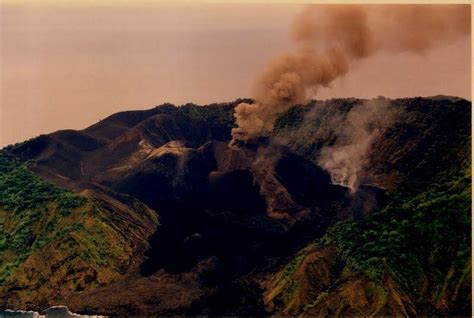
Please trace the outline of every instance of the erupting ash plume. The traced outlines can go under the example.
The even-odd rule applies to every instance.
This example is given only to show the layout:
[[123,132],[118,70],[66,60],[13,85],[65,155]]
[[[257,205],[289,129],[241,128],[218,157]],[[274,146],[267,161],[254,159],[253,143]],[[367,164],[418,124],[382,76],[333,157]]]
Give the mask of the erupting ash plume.
[[335,79],[347,73],[354,62],[371,56],[378,51],[383,50],[398,52],[408,51],[421,54],[435,47],[447,44],[470,32],[470,5],[316,5],[308,7],[295,21],[292,30],[292,37],[300,46],[297,50],[282,55],[272,60],[254,86],[253,91],[254,104],[240,103],[234,111],[238,127],[232,130],[233,141],[246,140],[270,132],[278,115],[293,106],[307,102],[309,93],[314,94],[318,88],[330,85]]

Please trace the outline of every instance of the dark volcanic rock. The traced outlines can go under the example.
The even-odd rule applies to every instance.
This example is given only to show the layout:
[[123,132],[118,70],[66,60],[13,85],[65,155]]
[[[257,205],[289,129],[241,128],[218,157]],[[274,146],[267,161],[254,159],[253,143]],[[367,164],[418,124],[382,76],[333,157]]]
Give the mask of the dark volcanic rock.
[[[310,161],[268,138],[261,138],[240,145],[228,146],[234,104],[212,108],[186,106],[180,109],[167,105],[144,111],[126,112],[113,115],[82,131],[67,130],[41,136],[11,149],[11,153],[34,162],[32,169],[45,178],[61,186],[76,190],[94,189],[94,193],[100,193],[104,204],[116,197],[129,197],[138,199],[157,212],[160,224],[155,233],[148,238],[149,247],[143,256],[137,256],[121,280],[108,286],[97,286],[97,291],[89,290],[86,282],[77,288],[87,296],[72,298],[71,303],[74,311],[90,313],[125,314],[199,314],[266,314],[261,297],[263,292],[250,273],[263,272],[294,253],[308,242],[323,235],[326,227],[337,220],[351,215],[351,201],[347,196],[347,189],[331,184],[328,174]],[[192,286],[189,295],[178,301],[172,296],[187,286]],[[101,303],[93,302],[90,297],[101,297]],[[136,297],[126,296],[126,292],[137,293]],[[134,202],[122,202],[132,207]],[[138,299],[146,297],[146,304]],[[123,288],[124,292],[117,292],[117,288]]]

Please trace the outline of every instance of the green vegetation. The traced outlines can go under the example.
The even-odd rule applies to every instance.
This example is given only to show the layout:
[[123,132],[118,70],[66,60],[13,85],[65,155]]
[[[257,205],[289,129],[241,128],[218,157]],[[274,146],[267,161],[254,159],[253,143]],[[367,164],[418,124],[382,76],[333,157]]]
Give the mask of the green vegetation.
[[[5,154],[0,154],[0,208],[1,212],[0,217],[0,284],[4,283],[18,266],[31,254],[45,245],[55,237],[54,229],[59,217],[63,217],[71,214],[73,210],[85,205],[86,199],[49,184],[33,174],[28,168],[29,163],[20,161]],[[38,235],[39,230],[38,226],[43,222],[46,211],[52,209],[58,212],[57,218],[50,219],[44,224],[45,235]]]
[[[392,311],[395,307],[404,309],[412,307],[421,315],[450,315],[461,305],[460,313],[469,312],[471,267],[471,154],[470,103],[459,99],[415,99],[395,99],[391,105],[397,109],[397,119],[374,144],[364,169],[368,176],[378,176],[373,183],[388,190],[386,207],[360,219],[340,222],[330,226],[325,235],[294,255],[271,280],[265,299],[286,314],[319,314],[326,316],[341,313],[348,307],[361,309],[360,314],[406,314],[402,311]],[[32,164],[0,151],[0,294],[19,299],[23,303],[39,303],[66,290],[75,292],[107,285],[125,273],[138,246],[142,246],[158,224],[157,216],[144,204],[130,197],[103,196],[95,189],[86,190],[80,195],[57,187],[43,180],[31,171]],[[341,126],[348,111],[361,100],[354,99],[315,101],[304,107],[294,107],[276,121],[274,135],[284,139],[292,150],[316,162],[321,148],[333,144],[337,138],[334,127]],[[196,147],[211,139],[226,140],[234,124],[233,109],[242,100],[216,107],[188,104],[181,107],[162,105],[152,112],[173,115],[176,125],[183,127],[183,139],[189,139],[191,147]],[[184,171],[175,171],[157,161],[154,166],[171,186],[187,182]]]
[[301,252],[290,261],[284,268],[282,271],[277,284],[272,290],[272,291],[267,297],[271,299],[272,298],[283,290],[285,290],[286,301],[287,303],[298,290],[298,283],[294,280],[293,276],[303,261],[306,255],[302,252]]
[[85,199],[66,191],[52,185],[35,176],[29,169],[29,163],[20,161],[12,157],[5,155],[0,155],[0,207],[6,210],[26,210],[24,209],[35,210],[45,208],[46,204],[53,199],[64,212],[84,204]]
[[387,133],[389,138],[401,146],[396,149],[401,149],[412,141],[417,141],[417,152],[407,147],[405,156],[391,158],[394,168],[399,172],[400,182],[388,195],[390,202],[383,211],[366,217],[359,221],[349,221],[338,224],[329,229],[323,241],[327,243],[336,243],[342,254],[354,267],[367,273],[370,277],[377,279],[386,270],[393,274],[399,283],[411,291],[418,292],[420,280],[427,275],[433,286],[441,286],[449,269],[459,274],[463,271],[470,256],[471,240],[471,184],[470,119],[465,114],[469,103],[449,104],[423,100],[409,102],[399,119]]
[[[401,194],[396,195],[401,199],[393,202],[380,213],[368,216],[359,221],[352,221],[342,222],[330,228],[322,241],[326,244],[336,244],[344,259],[357,270],[367,273],[374,280],[380,279],[383,271],[390,271],[408,290],[417,291],[421,280],[426,271],[434,267],[438,273],[446,273],[453,265],[458,271],[462,271],[470,255],[471,201],[470,175],[466,175],[457,180],[442,184],[433,185],[417,195]],[[442,284],[443,274],[433,277],[435,285]]]
[[[78,283],[86,273],[95,272],[88,280],[97,280],[97,283],[109,281],[120,274],[132,252],[130,237],[136,229],[129,227],[130,233],[125,237],[117,227],[123,220],[115,220],[118,211],[111,211],[105,208],[97,201],[57,187],[43,180],[29,170],[30,163],[21,161],[5,153],[0,153],[0,292],[10,284],[28,286],[29,291],[41,287],[46,289],[38,292],[53,292],[59,286],[64,290],[85,288]],[[55,268],[57,272],[55,276],[67,278],[72,281],[70,286],[62,286],[63,282],[56,286],[48,281],[47,273]],[[148,214],[149,209],[135,199],[132,207],[139,213],[144,213],[146,218],[157,224],[156,216]],[[140,232],[147,227],[136,223],[135,227],[141,227]],[[62,271],[57,266],[65,266]],[[38,277],[42,277],[42,282],[38,282]],[[41,275],[34,271],[40,271]]]
[[[464,168],[450,180],[445,175],[436,182],[427,180],[424,186],[414,193],[404,192],[412,187],[407,180],[389,195],[392,199],[387,207],[376,213],[366,216],[360,220],[353,220],[336,223],[328,229],[325,236],[311,244],[294,256],[278,275],[266,297],[277,303],[281,302],[284,311],[292,314],[305,313],[317,305],[325,308],[325,299],[335,291],[336,287],[354,274],[359,278],[367,277],[369,281],[365,286],[366,296],[376,303],[373,308],[381,308],[387,304],[387,297],[392,297],[393,290],[388,287],[385,280],[388,276],[392,277],[403,292],[408,294],[417,307],[431,314],[450,314],[449,308],[443,307],[443,301],[449,298],[451,310],[466,310],[455,306],[460,303],[463,307],[470,302],[471,244],[471,185],[470,164],[466,164]],[[341,272],[332,283],[333,287],[309,297],[307,290],[302,292],[301,287],[310,284],[318,285],[312,272],[300,275],[305,258],[314,251],[334,247],[338,250],[337,263],[342,266]]]
[[[397,119],[381,138],[380,148],[374,149],[375,156],[374,163],[368,162],[367,170],[375,174],[396,173],[395,178],[387,179],[386,184],[391,189],[387,194],[388,203],[385,208],[361,219],[339,222],[328,229],[325,236],[316,242],[317,246],[335,246],[339,252],[338,256],[345,265],[342,276],[352,273],[365,274],[381,295],[388,292],[384,279],[391,276],[418,307],[432,314],[450,314],[449,310],[470,311],[467,307],[470,303],[471,239],[471,130],[469,102],[460,100],[412,99],[393,100],[391,105],[399,110]],[[333,125],[337,127],[346,112],[358,100],[341,102],[336,101],[314,102],[306,108],[292,109],[277,120],[275,134],[285,139],[293,150],[316,160],[320,148],[333,142]],[[280,276],[277,293],[283,295],[284,308],[291,308],[291,304],[297,302],[291,292],[294,288],[294,274]],[[297,254],[294,260],[281,272],[296,271],[292,264],[301,262],[301,254]],[[314,303],[306,303],[307,308],[322,302],[315,299],[327,296],[324,292],[314,298]],[[386,152],[387,146],[395,151]]]

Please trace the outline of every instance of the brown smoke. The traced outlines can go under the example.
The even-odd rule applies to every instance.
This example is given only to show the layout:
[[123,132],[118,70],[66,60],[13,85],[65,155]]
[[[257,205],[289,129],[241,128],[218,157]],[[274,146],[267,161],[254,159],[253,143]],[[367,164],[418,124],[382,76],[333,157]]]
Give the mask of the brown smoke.
[[292,39],[301,46],[293,52],[284,54],[272,60],[254,86],[253,92],[254,104],[241,103],[234,111],[238,127],[232,130],[233,140],[246,140],[272,131],[274,123],[279,114],[284,112],[295,105],[307,102],[309,92],[315,94],[318,88],[330,85],[335,79],[347,73],[354,62],[371,56],[380,50],[399,52],[406,51],[421,54],[435,47],[445,45],[470,32],[470,5],[315,5],[307,7],[295,21],[292,30]]

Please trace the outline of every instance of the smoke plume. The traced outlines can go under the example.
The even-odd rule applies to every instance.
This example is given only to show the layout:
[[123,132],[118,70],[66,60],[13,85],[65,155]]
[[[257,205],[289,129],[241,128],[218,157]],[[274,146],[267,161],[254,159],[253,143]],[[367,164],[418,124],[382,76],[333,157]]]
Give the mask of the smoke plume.
[[396,114],[394,109],[390,107],[390,103],[388,99],[379,98],[366,101],[353,107],[337,127],[332,127],[335,140],[334,145],[321,148],[318,160],[318,164],[330,173],[333,183],[342,185],[350,188],[353,193],[359,188],[360,173],[365,167],[370,148],[375,139],[385,131],[395,119]]
[[292,38],[299,46],[295,51],[281,55],[269,62],[263,73],[257,80],[253,88],[254,104],[242,103],[236,107],[234,116],[238,127],[233,129],[232,133],[234,141],[250,139],[271,132],[275,121],[279,114],[285,112],[292,106],[304,103],[317,92],[318,88],[330,85],[333,81],[349,72],[350,68],[355,62],[369,57],[381,50],[396,52],[409,52],[423,54],[433,48],[447,44],[470,32],[470,5],[309,5],[294,22],[291,32]]

